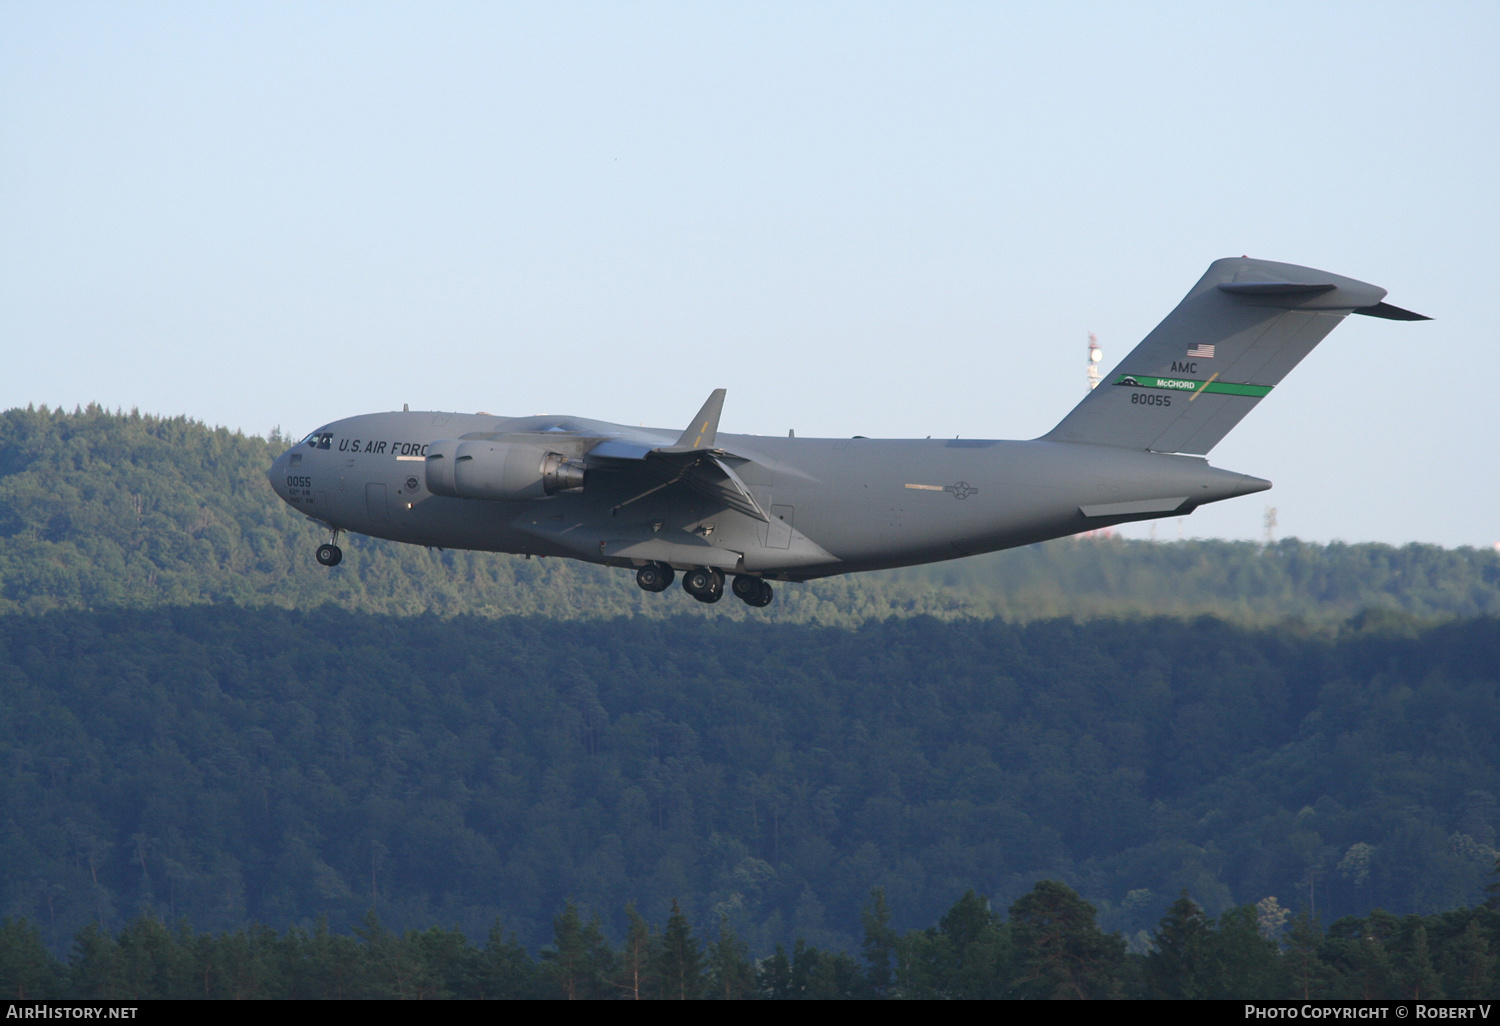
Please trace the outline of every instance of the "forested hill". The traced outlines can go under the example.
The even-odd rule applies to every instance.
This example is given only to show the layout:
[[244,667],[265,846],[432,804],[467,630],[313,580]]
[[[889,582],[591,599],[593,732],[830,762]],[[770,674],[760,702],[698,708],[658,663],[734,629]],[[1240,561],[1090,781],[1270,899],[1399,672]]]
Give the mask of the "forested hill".
[[311,608],[328,602],[350,610],[388,614],[533,614],[566,619],[629,616],[689,616],[845,626],[896,616],[993,617],[1022,621],[1053,616],[1214,615],[1262,625],[1291,618],[1332,624],[1368,609],[1398,610],[1423,619],[1500,614],[1500,554],[1487,550],[1281,542],[1266,548],[1251,543],[1066,540],[938,565],[779,587],[776,604],[763,611],[728,602],[705,608],[675,589],[661,596],[641,593],[627,573],[561,560],[530,560],[490,554],[436,552],[366,539],[350,539],[344,564],[329,572],[311,559],[322,532],[284,506],[270,490],[264,471],[290,440],[247,436],[188,420],[115,413],[94,407],[69,413],[42,407],[0,413],[0,613],[215,603]]
[[612,942],[626,935],[626,903],[660,924],[676,899],[700,936],[712,936],[724,915],[757,956],[783,942],[857,952],[861,904],[883,886],[899,930],[928,928],[971,887],[1002,909],[1045,879],[1063,879],[1099,908],[1103,927],[1142,942],[1183,887],[1212,914],[1274,897],[1287,909],[1311,906],[1323,923],[1381,908],[1399,915],[1471,907],[1483,900],[1500,826],[1500,620],[1457,621],[1407,633],[1244,628],[1216,620],[953,622],[913,618],[843,628],[688,620],[560,622],[540,618],[452,619],[200,606],[0,617],[0,916],[25,916],[58,948],[92,920],[114,931],[141,911],[206,930],[327,922],[346,931],[371,909],[397,930],[443,925],[482,939],[497,916],[532,949],[552,941],[552,920],[570,899],[602,916]]
[[663,923],[676,899],[701,936],[726,918],[758,955],[799,938],[834,951],[857,949],[861,903],[883,886],[899,929],[926,929],[972,887],[1003,907],[1046,878],[1062,878],[1099,907],[1102,924],[1138,943],[1183,887],[1212,914],[1273,897],[1322,915],[1433,912],[1476,904],[1500,841],[1500,560],[1494,552],[1413,546],[1067,541],[937,566],[782,588],[769,610],[640,593],[628,574],[564,561],[453,553],[356,540],[332,572],[311,559],[320,532],[275,499],[264,472],[285,441],[93,408],[0,413],[0,916],[25,916],[56,950],[92,920],[114,930],[138,911],[212,930],[326,921],[347,930],[371,909],[397,929],[453,924],[481,938],[497,916],[534,948],[569,899],[603,914],[611,938],[624,937],[626,901]]

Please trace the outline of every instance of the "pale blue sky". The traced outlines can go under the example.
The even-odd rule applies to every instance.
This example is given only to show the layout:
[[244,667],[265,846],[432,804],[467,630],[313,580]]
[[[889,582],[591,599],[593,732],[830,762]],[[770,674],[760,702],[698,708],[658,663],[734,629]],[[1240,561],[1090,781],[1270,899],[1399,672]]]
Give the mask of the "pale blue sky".
[[1500,541],[1494,307],[1500,261],[1500,4],[1324,4],[89,4],[8,2],[0,10],[0,405],[102,403],[264,431],[302,432],[342,415],[400,407],[582,415],[655,426],[684,424],[713,387],[728,387],[724,430],[798,435],[1032,437],[1047,431],[1082,396],[1086,332],[1098,332],[1111,366],[1173,306],[1214,258],[1242,253],[1322,267],[1388,287],[1391,302],[1437,317],[1425,325],[1350,318],[1210,456],[1215,465],[1273,479],[1274,492],[1200,511],[1183,525],[1188,536],[1260,537],[1263,507],[1277,505],[1283,536],[1486,545]]

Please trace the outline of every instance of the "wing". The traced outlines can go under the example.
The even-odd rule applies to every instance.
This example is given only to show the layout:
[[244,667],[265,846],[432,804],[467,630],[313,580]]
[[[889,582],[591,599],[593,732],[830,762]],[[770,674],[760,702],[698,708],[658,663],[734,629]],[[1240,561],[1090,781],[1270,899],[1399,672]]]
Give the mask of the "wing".
[[605,439],[588,451],[587,458],[591,464],[622,465],[636,464],[654,472],[652,486],[617,506],[617,510],[671,484],[681,483],[744,514],[767,523],[770,517],[748,490],[733,468],[734,464],[747,461],[716,446],[717,430],[726,391],[721,388],[715,390],[674,445],[654,447],[640,439],[623,437]]

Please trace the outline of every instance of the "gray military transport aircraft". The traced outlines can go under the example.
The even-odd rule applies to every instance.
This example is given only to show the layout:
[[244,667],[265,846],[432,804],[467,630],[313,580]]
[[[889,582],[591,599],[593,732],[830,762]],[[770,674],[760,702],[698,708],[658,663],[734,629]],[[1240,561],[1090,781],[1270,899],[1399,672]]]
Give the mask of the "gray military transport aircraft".
[[1134,521],[1186,514],[1207,503],[1266,490],[1270,481],[1210,467],[1204,456],[1350,312],[1398,320],[1429,319],[1382,302],[1386,290],[1356,280],[1296,265],[1243,258],[1217,260],[1173,312],[1049,433],[1031,441],[823,439],[724,434],[717,431],[726,390],[715,390],[684,432],[632,427],[566,416],[508,417],[405,411],[356,416],[323,426],[275,460],[269,478],[281,499],[332,533],[316,559],[330,568],[340,563],[339,534],[348,531],[426,546],[566,557],[635,570],[637,585],[649,592],[665,591],[680,570],[684,589],[700,602],[718,602],[729,573],[734,594],[753,607],[772,601],[771,580],[789,581],[953,559]]

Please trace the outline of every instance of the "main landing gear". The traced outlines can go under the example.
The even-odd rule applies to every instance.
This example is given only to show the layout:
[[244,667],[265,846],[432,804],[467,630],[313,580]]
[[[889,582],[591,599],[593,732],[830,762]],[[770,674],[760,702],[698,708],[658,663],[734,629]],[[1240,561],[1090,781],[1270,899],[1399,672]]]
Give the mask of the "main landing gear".
[[[719,601],[724,594],[725,574],[717,568],[698,567],[683,572],[682,588],[699,602],[712,603]],[[753,608],[768,606],[774,597],[770,583],[760,578],[748,575],[735,575],[731,589],[736,596]],[[649,563],[637,569],[636,582],[644,591],[661,592],[670,587],[676,576],[674,571],[667,563]]]
[[683,589],[700,602],[711,603],[717,602],[722,597],[724,588],[724,574],[716,568],[698,567],[686,571],[683,576]]
[[765,607],[773,600],[773,590],[770,583],[761,578],[744,575],[737,575],[734,580],[732,587],[734,594],[752,607]]
[[340,532],[335,529],[329,542],[319,546],[316,552],[316,559],[319,564],[328,567],[335,567],[341,562],[343,555],[342,551],[336,543]]
[[637,584],[644,590],[648,592],[658,593],[668,589],[675,579],[675,571],[668,565],[664,563],[652,563],[641,567],[637,570],[636,579]]

